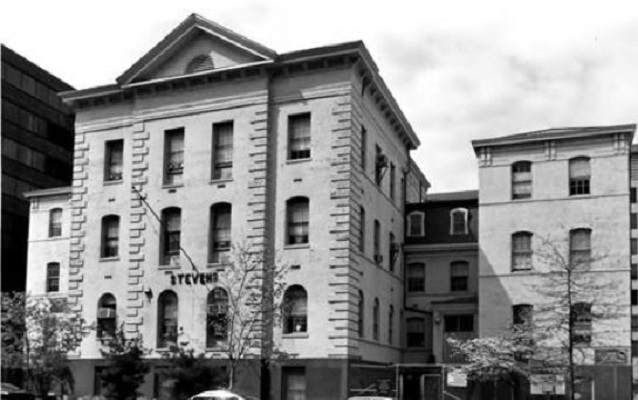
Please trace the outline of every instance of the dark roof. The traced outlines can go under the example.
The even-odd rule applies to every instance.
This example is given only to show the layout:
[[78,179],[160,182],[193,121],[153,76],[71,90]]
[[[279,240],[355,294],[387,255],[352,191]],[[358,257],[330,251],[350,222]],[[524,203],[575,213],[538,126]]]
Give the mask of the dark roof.
[[41,67],[32,61],[17,53],[2,43],[1,48],[1,52],[2,62],[8,62],[19,69],[49,85],[56,91],[68,91],[75,89],[70,85]]
[[474,200],[478,200],[478,190],[468,190],[464,191],[448,192],[441,193],[437,193],[427,194],[425,200],[427,202],[440,202],[451,201]]
[[553,139],[563,139],[594,136],[620,132],[627,132],[633,134],[636,128],[636,124],[628,124],[624,125],[602,126],[576,127],[572,127],[554,128],[513,134],[495,138],[481,139],[472,141],[473,147],[479,147],[491,145],[504,145],[544,140]]

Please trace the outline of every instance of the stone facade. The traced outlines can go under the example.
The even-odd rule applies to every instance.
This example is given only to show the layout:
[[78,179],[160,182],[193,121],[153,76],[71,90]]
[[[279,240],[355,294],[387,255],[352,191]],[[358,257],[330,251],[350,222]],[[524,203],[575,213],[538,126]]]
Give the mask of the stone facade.
[[[402,244],[404,204],[407,196],[422,196],[429,185],[408,154],[420,143],[380,77],[364,45],[359,42],[280,55],[194,14],[122,75],[115,85],[66,93],[63,97],[77,111],[74,174],[70,207],[70,238],[67,270],[69,304],[88,321],[96,321],[99,301],[106,293],[115,297],[117,324],[123,323],[127,335],[142,335],[146,345],[154,350],[150,357],[158,360],[158,300],[167,289],[177,293],[179,325],[197,352],[204,351],[212,359],[224,358],[223,352],[206,347],[206,301],[209,289],[203,285],[174,285],[171,276],[191,271],[224,273],[225,265],[209,261],[210,206],[223,202],[232,204],[232,241],[274,255],[280,263],[293,266],[286,276],[286,286],[301,285],[307,292],[307,331],[284,335],[281,325],[262,333],[293,358],[288,367],[306,368],[307,398],[322,397],[323,383],[309,376],[333,376],[335,395],[344,396],[348,386],[348,366],[351,359],[366,365],[402,361],[400,310],[403,306]],[[213,123],[233,122],[232,179],[212,179]],[[181,252],[178,262],[164,263],[160,257],[162,227],[157,217],[170,206],[181,209]],[[92,393],[95,367],[101,363],[100,342],[94,333],[83,342],[76,368],[79,395]],[[300,196],[309,199],[309,242],[301,244],[287,244],[287,201]],[[176,128],[184,129],[182,183],[166,185],[166,132]],[[290,116],[310,114],[310,157],[290,160]],[[103,257],[103,217],[119,216],[118,256]],[[105,179],[109,142],[123,139],[122,176],[115,180]],[[189,58],[205,49],[217,68],[184,74]],[[380,223],[379,249],[387,258],[373,257],[373,228],[375,219]],[[359,293],[365,293],[364,333],[358,336]],[[273,373],[274,393],[286,392],[280,386],[288,364]],[[380,303],[379,334],[373,334],[373,299]],[[156,395],[156,377],[148,377],[144,390],[147,395]],[[361,206],[366,210],[363,252],[360,243]],[[390,236],[397,242],[394,265],[390,265]],[[387,310],[396,310],[391,321]],[[379,165],[379,182],[374,178]]]

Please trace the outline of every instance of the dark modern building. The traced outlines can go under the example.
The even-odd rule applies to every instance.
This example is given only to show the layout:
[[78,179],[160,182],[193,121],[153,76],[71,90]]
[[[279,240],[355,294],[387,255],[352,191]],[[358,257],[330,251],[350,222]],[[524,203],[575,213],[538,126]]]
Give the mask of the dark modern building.
[[7,47],[3,45],[1,49],[2,79],[2,229],[2,257],[1,291],[17,291],[25,289],[26,275],[28,228],[29,203],[22,193],[32,190],[64,186],[70,185],[72,174],[74,116],[70,108],[61,102],[57,95],[58,92],[72,90],[72,87]]

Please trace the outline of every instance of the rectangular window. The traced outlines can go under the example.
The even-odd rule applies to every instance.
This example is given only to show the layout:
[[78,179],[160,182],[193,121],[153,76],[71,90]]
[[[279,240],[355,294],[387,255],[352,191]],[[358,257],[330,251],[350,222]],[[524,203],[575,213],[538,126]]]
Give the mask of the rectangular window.
[[632,340],[631,347],[632,345],[632,355],[634,358],[637,354],[638,356],[638,341]]
[[631,251],[631,255],[635,255],[638,254],[638,239],[632,238],[630,242]]
[[426,326],[424,318],[409,318],[407,321],[407,339],[407,347],[425,347],[425,336]]
[[363,125],[361,128],[361,155],[360,153],[361,161],[361,167],[363,172],[365,173],[366,166],[367,148],[367,133],[366,129]]
[[105,148],[105,159],[106,163],[105,168],[105,175],[104,177],[105,181],[117,181],[122,180],[123,174],[123,140],[114,140],[112,141],[107,141]]
[[58,237],[62,235],[62,209],[58,208],[50,210],[49,233],[49,237]]
[[93,387],[94,389],[93,394],[96,396],[102,396],[104,391],[104,383],[102,378],[102,374],[106,369],[108,367],[100,366],[96,366],[94,370],[94,383]]
[[283,376],[284,385],[283,389],[284,393],[284,400],[306,400],[306,378],[305,369],[302,367],[284,367],[282,372]]
[[302,114],[294,115],[289,116],[288,123],[289,145],[289,160],[303,159],[307,159],[311,157],[311,122],[310,113],[306,113]]
[[164,183],[168,185],[175,185],[183,183],[184,153],[184,129],[182,128],[165,131],[165,158]]
[[632,203],[636,203],[637,201],[638,196],[637,195],[637,189],[636,187],[632,187],[631,189],[630,187],[630,202]]
[[512,164],[512,199],[524,199],[531,198],[532,194],[532,185],[531,162],[523,161]]
[[531,243],[533,234],[526,232],[519,232],[512,235],[512,271],[530,270],[532,267],[532,257],[533,253]]
[[638,331],[638,316],[634,315],[632,315],[631,318],[631,330],[634,331]]
[[288,237],[287,244],[304,244],[309,243],[309,202],[307,198],[298,197],[289,200],[287,205],[288,211],[287,210],[288,226]]
[[571,319],[573,322],[573,340],[574,344],[586,344],[591,343],[592,319],[591,308],[591,304],[587,303],[577,303],[572,306],[571,313]]
[[114,257],[118,256],[119,238],[119,217],[115,216],[107,216],[102,219],[102,248],[101,257],[104,258]]
[[181,210],[178,208],[169,208],[162,211],[162,242],[162,265],[179,265],[181,243]]
[[225,252],[229,251],[231,247],[231,205],[227,203],[221,203],[213,206],[211,210],[212,216],[211,224],[212,228],[212,249],[210,258],[210,262],[215,263],[221,262],[221,255]]
[[365,220],[366,216],[365,214],[365,210],[361,205],[360,208],[360,213],[359,234],[359,249],[361,253],[365,253]]
[[638,279],[638,264],[631,264],[631,279]]
[[631,229],[638,229],[638,214],[632,212],[630,221],[631,225]]
[[396,168],[394,164],[390,162],[390,197],[393,202],[395,200],[396,182]]
[[453,235],[468,235],[468,228],[467,224],[468,218],[468,210],[465,208],[456,208],[451,211],[450,215],[451,219],[450,234]]
[[377,264],[381,264],[383,262],[383,258],[380,251],[381,232],[381,228],[380,224],[378,220],[375,220],[374,225],[374,260]]
[[631,293],[631,302],[632,306],[634,306],[638,305],[638,290],[632,290]]
[[469,263],[462,261],[456,262],[451,262],[451,273],[450,290],[454,292],[463,291],[468,291]]
[[569,160],[569,191],[570,195],[583,195],[590,194],[590,160],[585,157],[580,157]]
[[588,229],[577,229],[570,231],[570,264],[574,267],[588,267],[591,260],[591,231]]
[[398,257],[399,253],[398,245],[395,241],[395,237],[393,233],[391,231],[389,234],[388,252],[389,260],[389,267],[391,272],[395,271],[394,270],[394,266],[395,262]]
[[473,315],[448,315],[444,317],[445,328],[445,332],[472,332],[474,329],[474,320]]
[[384,171],[387,166],[387,158],[382,152],[381,148],[377,144],[375,155],[375,181],[378,186],[381,186]]
[[47,266],[47,292],[59,292],[60,288],[60,263],[48,263]]
[[410,263],[407,267],[407,288],[408,292],[424,292],[425,290],[426,269],[426,265],[422,263]]
[[214,180],[227,179],[232,179],[233,149],[233,121],[228,122],[218,123],[213,125],[213,168],[212,179]]

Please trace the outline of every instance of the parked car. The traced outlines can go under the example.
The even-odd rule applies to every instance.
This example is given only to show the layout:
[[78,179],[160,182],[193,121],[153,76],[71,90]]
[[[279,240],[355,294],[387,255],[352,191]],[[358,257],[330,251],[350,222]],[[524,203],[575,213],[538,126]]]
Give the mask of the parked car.
[[2,382],[0,386],[0,396],[2,399],[13,400],[31,400],[35,398],[35,396],[26,392],[26,391],[12,384],[8,383]]
[[189,398],[189,400],[258,400],[257,398],[250,396],[241,395],[227,390],[219,389],[221,390],[211,390],[200,393]]

